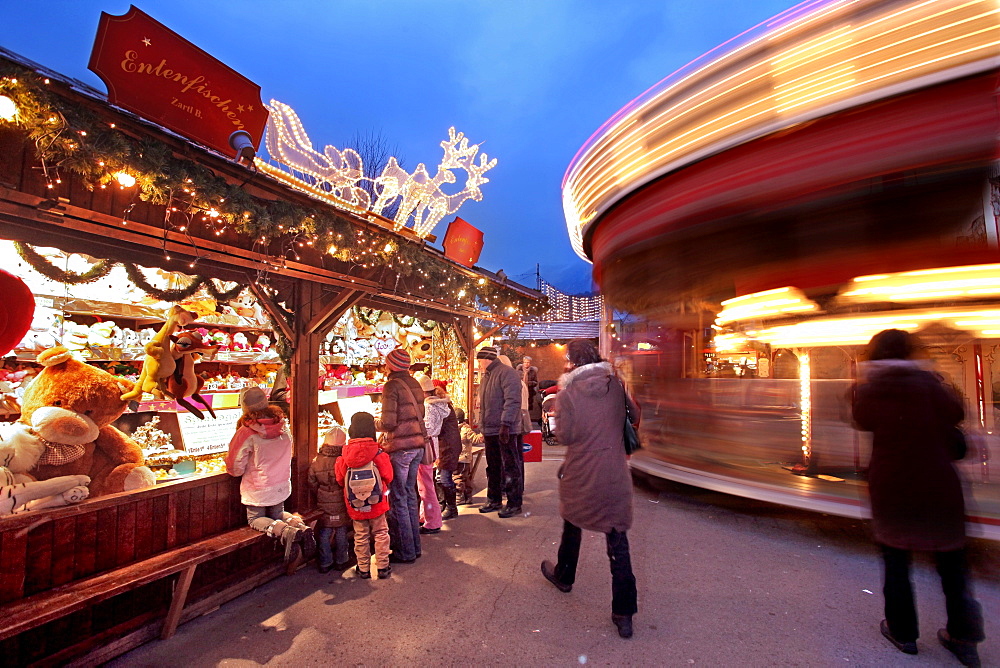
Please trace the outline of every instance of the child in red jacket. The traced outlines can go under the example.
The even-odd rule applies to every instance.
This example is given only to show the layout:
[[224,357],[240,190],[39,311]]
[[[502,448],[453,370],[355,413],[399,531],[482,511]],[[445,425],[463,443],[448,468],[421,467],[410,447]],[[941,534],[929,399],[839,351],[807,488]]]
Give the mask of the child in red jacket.
[[370,539],[374,533],[376,565],[379,579],[389,578],[391,574],[389,563],[390,542],[386,514],[389,508],[388,491],[393,478],[393,469],[388,455],[381,451],[375,439],[376,432],[374,416],[366,412],[360,412],[353,415],[348,432],[350,439],[335,464],[335,473],[337,481],[344,489],[348,515],[353,519],[358,578],[369,579],[371,566]]

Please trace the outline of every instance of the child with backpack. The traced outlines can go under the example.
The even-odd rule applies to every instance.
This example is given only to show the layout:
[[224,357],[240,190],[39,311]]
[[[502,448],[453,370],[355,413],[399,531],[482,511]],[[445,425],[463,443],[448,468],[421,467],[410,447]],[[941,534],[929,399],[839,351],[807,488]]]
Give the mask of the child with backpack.
[[353,414],[348,432],[350,439],[344,447],[342,455],[335,461],[336,482],[343,487],[348,514],[353,520],[355,535],[356,572],[360,579],[371,579],[370,539],[374,536],[376,564],[379,580],[391,577],[389,561],[390,543],[386,513],[389,509],[388,488],[393,479],[393,469],[388,455],[381,451],[376,440],[375,418],[369,413],[361,412]]
[[[318,561],[317,565],[319,573],[326,573],[335,568],[341,572],[348,567],[350,558],[348,532],[353,522],[347,513],[344,489],[337,483],[335,475],[335,462],[341,455],[348,438],[347,432],[341,426],[334,426],[326,435],[318,453],[310,465],[307,478],[308,486],[315,491],[317,498],[317,505],[323,514],[318,521],[316,533],[318,548]],[[331,547],[331,537],[336,548],[336,556]]]

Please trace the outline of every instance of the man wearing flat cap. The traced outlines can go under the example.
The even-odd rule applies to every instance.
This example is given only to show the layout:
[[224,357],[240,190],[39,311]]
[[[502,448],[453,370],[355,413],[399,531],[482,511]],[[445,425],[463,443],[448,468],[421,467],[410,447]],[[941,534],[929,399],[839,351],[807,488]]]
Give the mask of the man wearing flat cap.
[[[510,518],[522,513],[523,478],[520,462],[522,455],[519,444],[522,421],[521,382],[516,370],[499,362],[497,348],[486,345],[478,351],[477,356],[481,376],[478,394],[478,424],[485,441],[485,452],[487,463],[487,503],[479,508],[480,513],[499,511],[499,517]],[[507,497],[507,506],[502,506],[503,496]]]

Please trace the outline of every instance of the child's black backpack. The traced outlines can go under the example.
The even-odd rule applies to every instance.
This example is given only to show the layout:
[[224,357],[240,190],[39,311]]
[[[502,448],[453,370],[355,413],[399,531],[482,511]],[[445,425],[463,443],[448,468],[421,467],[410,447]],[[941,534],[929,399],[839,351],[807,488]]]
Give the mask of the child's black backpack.
[[346,497],[350,507],[360,512],[370,512],[373,506],[381,502],[384,495],[384,489],[381,477],[374,461],[370,461],[366,464],[356,468],[348,468],[345,478]]

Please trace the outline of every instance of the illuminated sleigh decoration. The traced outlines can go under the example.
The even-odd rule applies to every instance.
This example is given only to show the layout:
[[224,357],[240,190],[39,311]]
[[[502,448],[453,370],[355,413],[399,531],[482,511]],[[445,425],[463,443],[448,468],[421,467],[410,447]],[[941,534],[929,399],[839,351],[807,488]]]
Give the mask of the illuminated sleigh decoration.
[[[258,160],[259,167],[286,180],[293,178],[313,194],[331,196],[337,204],[381,214],[399,199],[399,205],[393,220],[395,230],[403,228],[412,217],[413,232],[425,238],[445,216],[456,212],[466,200],[482,201],[481,186],[490,180],[483,175],[497,164],[497,158],[490,160],[485,153],[479,154],[479,144],[470,145],[463,133],[449,127],[449,139],[440,143],[445,155],[434,176],[430,175],[424,163],[419,163],[412,174],[400,167],[395,157],[390,157],[380,176],[372,179],[365,176],[362,157],[353,149],[340,150],[328,144],[321,152],[315,150],[297,115],[291,107],[272,99],[266,133],[266,144],[269,155],[292,171],[305,175],[310,181],[291,176]],[[467,175],[463,190],[448,195],[440,189],[442,185],[457,183],[454,170],[464,170]],[[370,180],[376,199],[373,203],[368,190],[360,184]]]

